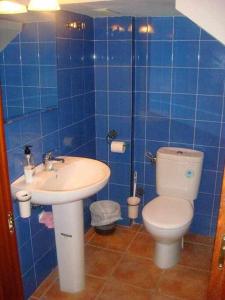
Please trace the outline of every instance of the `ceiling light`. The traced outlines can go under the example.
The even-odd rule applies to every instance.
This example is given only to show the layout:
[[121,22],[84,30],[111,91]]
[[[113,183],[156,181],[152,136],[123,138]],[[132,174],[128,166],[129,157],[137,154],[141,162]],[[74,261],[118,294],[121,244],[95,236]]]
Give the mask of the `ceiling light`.
[[53,11],[60,10],[60,7],[57,0],[31,0],[28,6],[28,10],[33,11]]
[[26,13],[27,11],[26,6],[12,1],[0,1],[0,14],[9,14]]

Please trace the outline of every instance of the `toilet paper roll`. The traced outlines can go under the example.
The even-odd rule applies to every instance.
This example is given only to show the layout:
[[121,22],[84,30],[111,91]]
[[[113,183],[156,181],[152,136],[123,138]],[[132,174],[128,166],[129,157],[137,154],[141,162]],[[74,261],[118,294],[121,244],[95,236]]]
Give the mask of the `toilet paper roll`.
[[111,152],[118,153],[125,153],[126,149],[126,143],[121,141],[115,141],[111,142]]
[[25,190],[21,190],[23,191],[20,191],[16,193],[16,197],[19,202],[25,202],[31,199],[31,193]]
[[31,203],[30,201],[31,197],[31,193],[23,190],[16,193],[16,197],[18,200],[19,204],[19,208],[20,216],[23,218],[27,218],[31,216]]

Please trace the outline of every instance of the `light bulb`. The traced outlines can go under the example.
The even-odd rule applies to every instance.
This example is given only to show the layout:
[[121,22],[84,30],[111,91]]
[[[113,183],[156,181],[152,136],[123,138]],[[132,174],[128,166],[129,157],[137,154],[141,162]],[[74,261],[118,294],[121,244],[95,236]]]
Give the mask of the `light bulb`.
[[60,10],[60,7],[57,0],[31,0],[28,6],[28,10],[31,11],[53,11]]
[[27,11],[26,6],[19,3],[18,3],[11,1],[0,1],[0,14],[9,14],[26,13]]

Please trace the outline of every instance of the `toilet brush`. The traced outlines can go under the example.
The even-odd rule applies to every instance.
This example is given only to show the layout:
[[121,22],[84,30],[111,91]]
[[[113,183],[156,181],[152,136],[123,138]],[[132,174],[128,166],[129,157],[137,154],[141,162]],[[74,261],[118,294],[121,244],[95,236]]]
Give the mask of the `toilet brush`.
[[131,220],[131,224],[134,224],[134,220],[138,217],[138,206],[140,202],[140,198],[138,197],[136,197],[137,181],[137,173],[135,170],[134,174],[133,183],[133,196],[132,196],[127,199],[128,205],[128,216]]

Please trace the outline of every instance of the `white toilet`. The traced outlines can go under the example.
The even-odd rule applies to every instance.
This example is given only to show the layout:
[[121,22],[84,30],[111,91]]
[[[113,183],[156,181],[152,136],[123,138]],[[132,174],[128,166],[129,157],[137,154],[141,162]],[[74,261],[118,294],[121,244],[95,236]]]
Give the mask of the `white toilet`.
[[194,201],[197,197],[201,176],[202,167],[204,155],[202,152],[184,148],[162,147],[157,151],[156,162],[156,185],[158,197],[155,198],[146,205],[144,207],[142,212],[143,220],[146,230],[151,234],[155,241],[154,263],[160,268],[165,269],[172,267],[179,261],[182,244],[182,239],[185,233],[187,232],[192,221],[194,210]]

